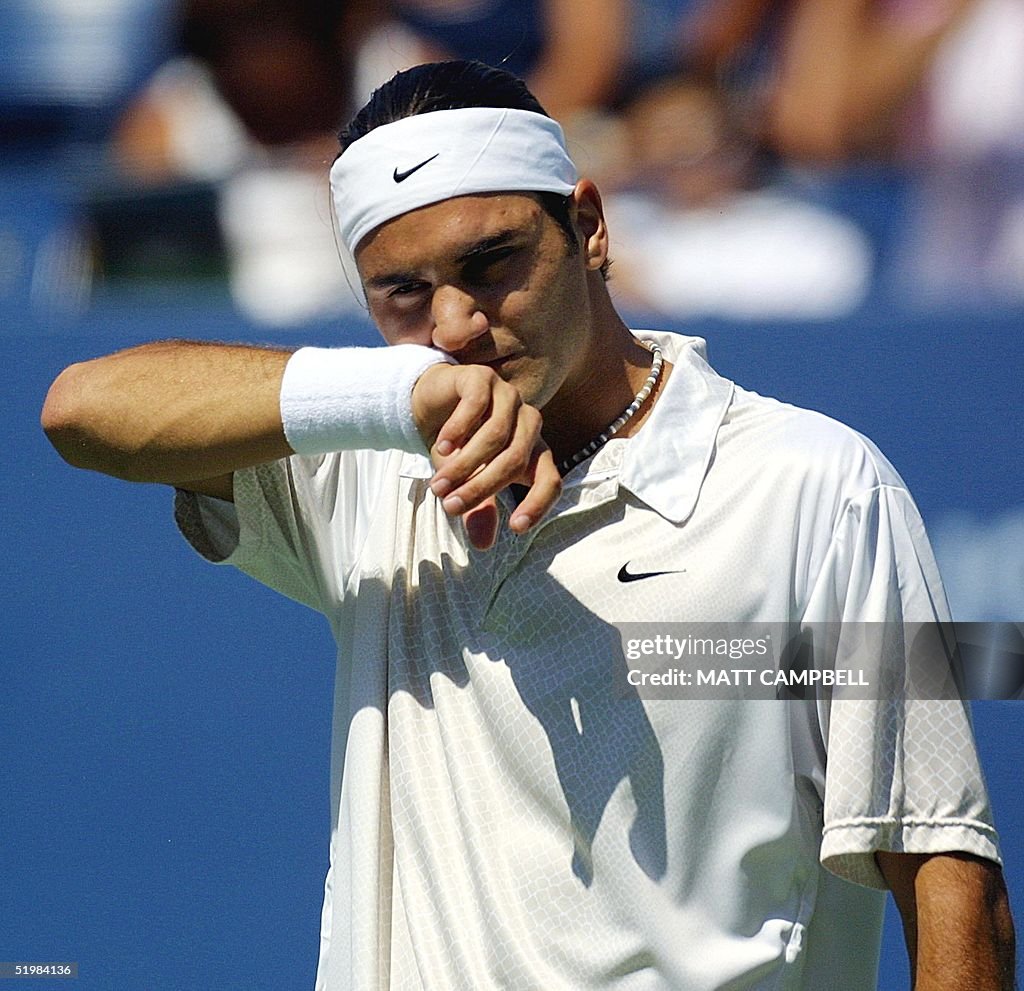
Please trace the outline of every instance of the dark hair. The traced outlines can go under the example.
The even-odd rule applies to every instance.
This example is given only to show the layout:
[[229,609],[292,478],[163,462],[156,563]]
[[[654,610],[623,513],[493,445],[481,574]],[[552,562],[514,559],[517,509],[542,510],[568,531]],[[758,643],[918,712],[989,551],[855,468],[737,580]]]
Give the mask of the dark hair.
[[[415,115],[444,110],[484,107],[519,109],[550,116],[521,79],[506,71],[472,60],[455,60],[422,64],[398,73],[373,92],[368,102],[338,134],[341,151],[376,128]],[[551,192],[538,192],[537,196],[544,209],[560,227],[572,252],[579,251],[579,240],[571,216],[571,197]]]
[[339,133],[339,142],[343,151],[352,143],[376,128],[404,118],[436,111],[477,107],[510,108],[530,111],[549,116],[521,79],[503,70],[492,67],[478,61],[466,60],[426,63],[398,73],[373,92],[368,102]]

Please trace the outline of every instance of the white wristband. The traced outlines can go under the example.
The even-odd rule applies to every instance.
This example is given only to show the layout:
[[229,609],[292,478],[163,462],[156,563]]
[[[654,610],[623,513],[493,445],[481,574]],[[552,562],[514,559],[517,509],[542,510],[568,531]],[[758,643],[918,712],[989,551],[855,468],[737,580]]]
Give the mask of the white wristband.
[[281,386],[280,408],[286,440],[297,454],[312,455],[350,449],[401,450],[423,454],[428,452],[413,419],[411,393],[420,375],[433,364],[455,361],[430,347],[409,344],[386,347],[329,349],[308,347],[297,350],[287,362]]

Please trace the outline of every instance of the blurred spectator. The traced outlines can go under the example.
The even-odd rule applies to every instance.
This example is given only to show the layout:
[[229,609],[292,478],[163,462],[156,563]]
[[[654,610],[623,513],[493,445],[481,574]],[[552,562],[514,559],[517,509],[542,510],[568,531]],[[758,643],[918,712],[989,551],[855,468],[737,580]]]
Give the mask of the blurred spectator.
[[[615,286],[623,302],[673,318],[710,314],[733,318],[839,317],[861,305],[871,283],[879,232],[845,206],[864,197],[843,193],[844,162],[906,158],[908,110],[921,106],[921,86],[947,40],[971,13],[974,0],[393,0],[391,21],[381,1],[187,0],[181,33],[191,57],[165,67],[122,123],[117,148],[122,165],[136,180],[165,183],[176,178],[218,183],[220,222],[229,246],[232,291],[243,310],[262,321],[292,323],[354,306],[337,259],[326,182],[335,125],[381,81],[410,63],[451,55],[502,64],[525,76],[553,115],[561,118],[580,168],[599,179],[615,230]],[[920,251],[931,239],[923,211],[918,218],[917,249],[904,251],[904,266],[925,282],[953,263],[953,252]],[[1020,268],[1023,206],[1002,216],[1004,246],[984,264],[998,270]],[[1003,8],[1004,23],[1019,15],[1017,0],[980,0],[984,9]],[[877,197],[875,228],[890,222],[884,188]],[[951,228],[960,221],[939,207],[936,222]],[[941,112],[930,115],[935,135],[943,128]]]
[[220,92],[255,140],[264,145],[288,144],[335,131],[348,109],[353,60],[367,26],[379,17],[379,5],[371,0],[185,0],[182,38],[185,50],[208,66]]
[[[194,155],[181,162],[175,151],[190,140],[182,131],[210,126],[212,136],[225,137],[233,147],[243,132],[253,147],[272,149],[286,147],[292,152],[309,144],[311,154],[333,154],[336,144],[331,137],[350,108],[354,68],[366,31],[381,18],[376,0],[186,0],[180,10],[179,58],[158,75],[154,84],[138,99],[122,121],[117,146],[121,166],[134,177],[155,181],[191,171]],[[220,157],[222,149],[206,146],[206,152]]]
[[910,154],[920,166],[900,263],[894,276],[926,302],[943,309],[951,303],[1014,304],[1024,300],[1024,6],[1017,0],[980,0],[959,31],[947,41],[926,79]]
[[147,75],[166,57],[174,8],[173,0],[4,0],[0,8],[0,133],[8,143],[23,137],[30,143],[52,139],[103,140],[107,127]]
[[723,0],[701,24],[695,46],[697,61],[705,70],[726,67],[752,43],[767,48],[764,77],[756,81],[756,137],[788,160],[840,163],[861,154],[890,151],[898,135],[898,117],[926,72],[943,40],[960,21],[975,0],[795,0],[781,4],[779,0]]
[[[750,178],[741,145],[767,149],[789,162],[840,163],[865,154],[890,153],[899,135],[899,117],[948,33],[960,22],[973,0],[691,0],[676,0],[678,22],[669,36],[674,42],[674,66],[649,86],[634,87],[627,109],[632,137],[642,139],[639,156],[630,144],[634,171],[644,171],[645,148],[653,147],[656,170],[662,165],[669,134],[681,143],[680,159],[686,163],[718,153],[728,180]],[[673,116],[694,134],[669,125]],[[649,80],[652,73],[641,68],[639,78]],[[657,55],[664,70],[666,59],[664,50]]]
[[395,15],[418,37],[422,45],[418,62],[451,58],[472,58],[504,68],[524,78],[547,111],[560,120],[569,120],[575,113],[605,104],[615,96],[629,48],[625,43],[631,5],[624,0],[393,0]]
[[871,282],[873,247],[864,231],[830,204],[826,186],[842,182],[842,172],[834,174],[807,199],[807,166],[837,166],[861,159],[893,160],[901,147],[903,113],[943,40],[960,23],[972,0],[699,0],[677,3],[677,23],[669,35],[675,47],[674,70],[631,92],[621,115],[620,154],[606,165],[605,183],[620,236],[616,253],[620,288],[638,303],[675,316],[711,313],[733,317],[837,317],[858,307]]
[[325,173],[337,149],[335,131],[350,109],[357,54],[368,29],[380,18],[378,2],[369,0],[185,0],[181,18],[182,56],[165,65],[120,122],[115,151],[117,162],[128,180],[155,188],[183,182],[216,183],[219,224],[226,242],[231,291],[238,306],[253,319],[274,324],[291,324],[339,313],[355,305],[337,256]]
[[128,181],[144,185],[157,185],[187,180],[216,181],[229,175],[250,154],[255,144],[239,118],[216,89],[211,72],[196,58],[178,57],[169,61],[154,74],[147,86],[119,120],[112,151],[116,165]]
[[79,219],[77,190],[101,168],[111,126],[137,86],[167,54],[172,14],[171,0],[5,0],[0,5],[0,134],[3,174],[0,183],[0,322],[5,328],[26,326],[28,319],[43,325],[62,324],[77,317],[88,302],[91,283],[90,257]]

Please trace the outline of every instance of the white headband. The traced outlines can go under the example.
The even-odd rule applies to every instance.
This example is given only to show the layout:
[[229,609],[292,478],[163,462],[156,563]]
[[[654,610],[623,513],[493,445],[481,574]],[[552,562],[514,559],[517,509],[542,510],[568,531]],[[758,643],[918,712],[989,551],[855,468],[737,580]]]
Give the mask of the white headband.
[[375,128],[349,146],[334,164],[330,172],[331,188],[342,240],[352,254],[364,236],[387,221],[412,210],[456,196],[501,191],[549,191],[568,195],[574,188],[579,175],[567,152],[561,127],[553,119],[534,112],[513,109],[467,108],[430,112],[409,117]]

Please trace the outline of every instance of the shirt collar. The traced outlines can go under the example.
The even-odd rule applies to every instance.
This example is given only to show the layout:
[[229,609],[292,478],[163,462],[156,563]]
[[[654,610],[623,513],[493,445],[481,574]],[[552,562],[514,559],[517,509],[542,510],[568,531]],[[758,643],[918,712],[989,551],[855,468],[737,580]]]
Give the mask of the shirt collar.
[[657,343],[673,366],[672,372],[653,410],[641,429],[624,443],[619,483],[669,521],[678,524],[685,522],[693,512],[714,453],[718,432],[732,400],[735,385],[714,372],[706,361],[706,343],[703,339],[664,332],[636,331],[634,336]]

